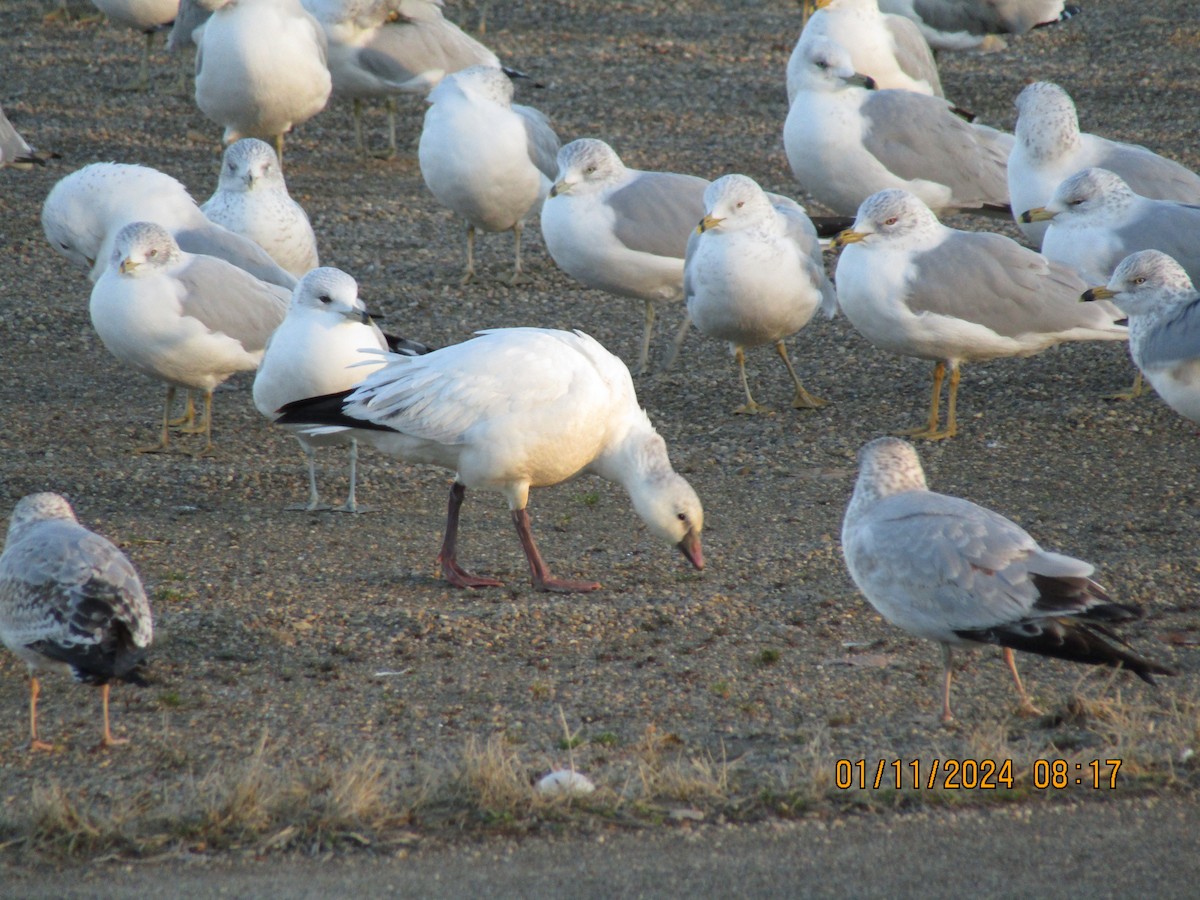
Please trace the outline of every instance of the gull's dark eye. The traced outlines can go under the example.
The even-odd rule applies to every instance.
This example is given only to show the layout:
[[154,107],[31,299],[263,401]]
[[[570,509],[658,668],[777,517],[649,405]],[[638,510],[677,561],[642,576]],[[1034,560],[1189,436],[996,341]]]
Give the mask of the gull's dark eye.
[[687,522],[687,516],[684,512],[677,513],[677,519],[683,522]]
[[151,249],[147,254],[147,258],[152,258],[156,257],[158,253],[157,249]]
[[819,59],[815,61],[816,67],[820,69],[824,70],[829,68],[829,63],[825,60]]
[[1132,282],[1133,284],[1138,285],[1144,284],[1147,280],[1147,278],[1143,276],[1140,276],[1133,279]]
[[328,304],[332,302],[332,298],[326,294],[322,294],[324,295],[320,295],[318,299],[324,304]]
[[236,172],[236,163],[232,162],[228,162],[228,167],[231,172]]
[[891,226],[896,224],[899,218],[894,216],[885,220],[883,223],[884,226]]
[[740,201],[736,204],[736,208],[740,209],[744,207],[744,201]]

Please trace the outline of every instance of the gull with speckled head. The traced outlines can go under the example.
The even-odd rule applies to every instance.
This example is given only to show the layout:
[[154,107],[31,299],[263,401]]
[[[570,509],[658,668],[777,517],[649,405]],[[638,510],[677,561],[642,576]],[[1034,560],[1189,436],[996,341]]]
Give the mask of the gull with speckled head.
[[1041,251],[1049,258],[1073,266],[1091,283],[1105,282],[1125,256],[1140,250],[1157,249],[1174,258],[1194,280],[1200,278],[1200,206],[1147,198],[1133,192],[1120,176],[1106,169],[1088,168],[1068,178],[1059,185],[1048,204],[1022,212],[1021,222],[1047,222]]
[[855,72],[847,49],[826,37],[803,43],[803,53],[797,71],[797,91],[783,128],[784,147],[792,172],[808,193],[839,215],[851,215],[869,195],[886,188],[901,188],[918,196],[930,207],[939,211],[961,210],[1010,215],[1005,170],[1013,136],[984,125],[964,121],[943,98],[897,89],[876,90],[873,80]]
[[1015,139],[1008,162],[1007,176],[1013,211],[1022,232],[1034,246],[1041,247],[1047,226],[1044,221],[1025,222],[1019,217],[1022,212],[1048,203],[1061,182],[1086,168],[1103,168],[1118,174],[1134,192],[1148,198],[1200,204],[1200,176],[1178,163],[1141,146],[1115,141],[1080,131],[1077,110],[1072,99],[1061,86],[1048,82],[1036,82],[1025,87],[1015,101],[1018,114],[1015,130]]
[[728,342],[734,352],[747,402],[733,411],[748,414],[769,411],[752,398],[745,371],[744,348],[773,343],[794,384],[793,408],[818,409],[826,402],[808,393],[802,385],[788,357],[784,339],[806,326],[819,306],[830,317],[836,314],[837,300],[833,286],[826,274],[816,229],[800,205],[779,195],[768,195],[752,178],[734,173],[715,180],[704,193],[706,212],[689,244],[684,270],[684,288],[690,320],[703,335]]
[[153,223],[136,222],[124,227],[116,236],[110,265],[93,287],[89,306],[92,323],[107,349],[120,361],[168,385],[159,444],[140,448],[136,452],[161,452],[169,449],[168,421],[170,408],[177,387],[204,393],[204,423],[189,431],[205,434],[205,444],[198,454],[212,452],[211,408],[213,390],[235,372],[256,370],[268,338],[285,317],[291,292],[258,280],[221,259],[183,252],[168,231]]
[[[429,351],[423,344],[395,339],[390,342],[370,317],[353,278],[337,268],[325,267],[308,271],[295,288],[286,317],[270,337],[254,380],[253,397],[257,410],[274,422],[285,403],[347,390],[362,382],[370,373],[383,366],[388,348],[409,356]],[[338,511],[360,512],[356,497],[357,441],[352,431],[335,431],[318,435],[306,435],[293,425],[287,429],[296,436],[306,456],[309,480],[309,502],[288,508],[310,511],[330,508],[322,506],[316,480],[315,450],[321,446],[344,445],[349,447],[348,497]]]
[[127,743],[112,736],[109,717],[109,687],[114,680],[145,685],[140,669],[153,635],[152,612],[136,570],[126,556],[107,539],[81,526],[67,500],[57,493],[43,492],[25,496],[14,506],[0,563],[0,641],[28,666],[30,674],[30,729],[32,750],[54,750],[54,745],[39,738],[37,707],[40,690],[39,671],[69,671],[76,682],[98,686],[101,690],[103,725],[101,747]]
[[559,141],[544,114],[530,107],[512,103],[514,92],[511,78],[501,69],[488,66],[473,66],[447,76],[430,93],[418,150],[422,178],[432,194],[442,204],[466,220],[466,263],[463,284],[475,278],[474,245],[476,230],[514,233],[515,263],[510,283],[516,284],[522,275],[521,238],[525,219],[539,208],[553,185]]
[[[623,297],[642,300],[645,305],[645,322],[636,375],[647,371],[655,314],[654,303],[683,301],[683,267],[689,239],[705,212],[703,195],[710,181],[690,175],[628,168],[609,144],[585,137],[563,146],[557,156],[557,177],[541,214],[541,226],[548,252],[560,268],[585,286]],[[689,323],[685,317],[679,334],[685,333]]]
[[243,138],[225,149],[216,191],[200,208],[210,220],[253,241],[265,250],[279,266],[297,278],[319,265],[316,239],[308,215],[290,195],[275,153],[269,144],[256,138]]
[[507,500],[536,591],[581,592],[599,589],[599,583],[553,577],[534,542],[527,507],[530,489],[557,484],[587,472],[623,485],[636,511],[653,534],[676,546],[697,570],[704,567],[701,539],[704,512],[694,489],[672,467],[665,443],[639,404],[627,366],[584,333],[534,328],[507,328],[481,332],[471,340],[418,356],[392,356],[357,388],[284,406],[279,425],[313,425],[312,433],[349,428],[357,438],[410,463],[432,464],[455,472],[438,564],[447,583],[464,588],[502,586],[498,580],[469,573],[457,563],[458,518],[467,488],[499,491]]
[[943,655],[942,722],[953,719],[950,701],[953,649],[998,644],[1015,682],[1022,714],[1038,714],[1021,683],[1012,651],[1016,650],[1082,663],[1128,669],[1152,685],[1155,675],[1176,675],[1173,670],[1105,640],[1116,637],[1111,627],[1142,617],[1141,607],[1114,602],[1092,577],[1096,568],[1086,561],[1042,549],[1023,528],[998,513],[964,499],[929,491],[918,455],[911,443],[885,436],[866,444],[859,452],[859,474],[842,525],[842,550],[851,578],[872,606],[890,623],[918,637],[939,642]]
[[915,23],[905,17],[881,13],[876,0],[824,0],[817,11],[808,19],[789,59],[787,74],[787,96],[790,104],[799,89],[800,71],[804,64],[805,46],[821,36],[844,46],[851,56],[851,64],[858,73],[871,77],[879,88],[897,88],[941,97],[943,92],[936,64],[929,46]]
[[[844,247],[835,274],[839,305],[853,325],[871,344],[894,353],[936,361],[928,424],[907,433],[934,441],[956,435],[956,399],[960,363],[1031,355],[1064,341],[1127,339],[1127,329],[1116,324],[1121,312],[1110,305],[1086,306],[1077,301],[1086,284],[1072,268],[1049,260],[1000,234],[956,230],[943,225],[920,199],[902,190],[886,190],[863,202],[853,228],[836,239]],[[947,368],[951,371],[946,426],[939,427],[940,392]]]
[[1168,255],[1156,250],[1145,250],[1130,255],[1118,265],[1107,285],[1091,288],[1082,295],[1085,301],[1111,300],[1129,318],[1130,352],[1135,365],[1170,407],[1190,421],[1200,424],[1200,296],[1184,268]]

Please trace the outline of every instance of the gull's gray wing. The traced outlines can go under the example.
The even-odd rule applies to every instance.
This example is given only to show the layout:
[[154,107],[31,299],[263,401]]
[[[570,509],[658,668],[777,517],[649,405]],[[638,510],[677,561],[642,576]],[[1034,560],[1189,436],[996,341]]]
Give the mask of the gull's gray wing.
[[1087,285],[1074,269],[1052,261],[1000,234],[949,230],[944,241],[929,250],[915,254],[912,261],[916,271],[904,302],[915,313],[936,313],[986,326],[1001,336],[1012,337],[1033,333],[1048,334],[1083,327],[1112,330],[1114,319],[1120,315],[1110,306],[1088,311],[1098,304],[1077,302]]
[[838,310],[836,290],[827,273],[818,234],[814,225],[802,206],[790,198],[769,193],[772,205],[785,224],[785,235],[791,243],[807,274],[813,287],[821,294],[821,311],[829,318],[835,317]]
[[219,259],[203,256],[194,256],[173,273],[184,289],[183,312],[199,321],[212,331],[226,334],[236,339],[249,351],[262,350],[271,334],[284,319],[290,300],[290,292],[276,285],[261,281],[246,272]]
[[363,71],[399,92],[419,93],[428,91],[435,83],[423,74],[429,70],[415,70],[388,54],[369,45],[355,51],[349,58]]
[[706,213],[703,197],[709,182],[701,178],[684,174],[657,172],[639,172],[631,181],[608,196],[605,200],[615,213],[614,234],[619,241],[631,249],[656,255],[681,259],[685,256],[688,237]]
[[538,110],[529,106],[514,104],[511,109],[523,118],[527,136],[530,159],[552,184],[557,177],[557,155],[560,144],[559,139],[550,124],[548,117]]
[[885,24],[895,44],[895,58],[902,71],[915,80],[923,80],[928,83],[936,96],[943,98],[944,94],[936,63],[929,45],[916,24],[903,16],[893,15],[884,15]]
[[1160,250],[1175,259],[1185,270],[1194,282],[1200,282],[1200,206],[1182,204],[1165,201],[1153,201],[1145,206],[1144,213],[1125,223],[1113,232],[1121,243],[1118,261],[1131,253],[1146,249]]
[[1200,296],[1197,296],[1169,315],[1160,320],[1139,338],[1138,346],[1139,366],[1158,367],[1200,358]]
[[166,44],[167,50],[171,52],[180,51],[196,43],[193,37],[195,30],[205,24],[212,13],[203,7],[195,0],[180,0],[179,9],[169,32]]
[[946,185],[951,188],[956,202],[1008,205],[1007,160],[1012,138],[993,129],[969,124],[952,112],[944,99],[902,90],[880,90],[869,93],[860,110],[868,123],[863,135],[863,146],[892,173],[907,180],[921,179]]
[[271,257],[256,243],[217,224],[206,221],[202,224],[182,229],[174,233],[175,240],[182,250],[189,253],[220,258],[262,280],[291,290],[298,281],[295,277],[277,265]]
[[1200,203],[1200,176],[1179,163],[1157,154],[1142,146],[1098,139],[1093,136],[1084,136],[1103,141],[1096,159],[1091,164],[1117,173],[1134,192],[1151,199],[1168,200],[1184,203]]

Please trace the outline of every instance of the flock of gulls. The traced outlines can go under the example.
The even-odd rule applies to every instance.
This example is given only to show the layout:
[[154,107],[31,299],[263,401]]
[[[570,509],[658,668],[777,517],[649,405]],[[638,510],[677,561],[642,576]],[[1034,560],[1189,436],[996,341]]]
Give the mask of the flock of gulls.
[[[454,472],[438,565],[446,582],[467,589],[501,585],[459,563],[456,536],[467,488],[504,495],[536,590],[583,593],[599,583],[555,577],[537,549],[527,508],[529,492],[589,472],[623,485],[648,529],[702,570],[703,506],[640,405],[629,366],[587,334],[531,327],[491,329],[444,349],[385,333],[373,320],[350,273],[319,265],[316,236],[303,209],[288,194],[282,170],[283,136],[338,97],[352,99],[361,150],[360,102],[418,93],[429,103],[418,145],[419,166],[431,195],[466,223],[465,283],[475,277],[475,232],[514,232],[513,282],[521,278],[521,229],[536,215],[553,262],[580,284],[644,303],[645,331],[635,372],[647,370],[656,303],[685,303],[687,312],[667,366],[691,327],[732,347],[746,400],[735,412],[760,413],[745,374],[744,350],[772,344],[794,382],[796,409],[822,406],[802,385],[783,343],[817,314],[842,314],[877,348],[935,363],[929,420],[907,434],[932,440],[954,437],[960,364],[1032,354],[1064,341],[1128,340],[1136,368],[1174,410],[1200,423],[1200,207],[1200,176],[1148,149],[1080,132],[1072,99],[1054,83],[1032,82],[1018,95],[1015,135],[985,126],[945,97],[932,49],[974,47],[996,32],[1019,33],[1075,14],[1059,0],[828,0],[807,18],[788,65],[783,145],[797,184],[834,214],[821,218],[737,173],[710,182],[690,174],[632,170],[605,141],[587,136],[562,144],[545,114],[514,102],[513,80],[525,77],[444,18],[438,0],[93,0],[107,16],[148,35],[174,21],[170,47],[196,46],[195,101],[227,143],[215,193],[201,206],[173,176],[133,163],[92,163],[61,178],[44,200],[41,219],[50,246],[89,274],[91,323],[113,357],[167,387],[158,441],[136,452],[170,451],[174,431],[203,435],[199,455],[213,452],[212,391],[236,372],[255,372],[253,402],[269,421],[295,434],[310,462],[308,510],[323,508],[312,460],[322,445],[346,446],[351,457],[347,511],[354,511],[358,444]],[[913,444],[888,436],[864,445],[841,536],[848,573],[888,622],[944,648],[943,719],[949,720],[952,647],[999,645],[1015,680],[1023,712],[1034,709],[1017,674],[1013,649],[1130,670],[1147,681],[1172,671],[1129,650],[1112,629],[1142,612],[1108,597],[1089,562],[1046,550],[1008,518],[965,500],[930,492]],[[37,749],[38,670],[59,668],[103,689],[103,744],[115,743],[108,722],[109,683],[137,680],[152,635],[151,612],[134,566],[112,543],[80,526],[64,497],[37,492],[16,503],[0,565],[0,637],[31,669],[30,731]],[[1025,244],[993,232],[950,229],[938,218],[954,211],[1008,219],[1020,227]],[[0,115],[0,164],[18,168],[46,162]],[[822,250],[842,248],[830,278]],[[182,415],[173,420],[178,392],[187,395]],[[939,399],[949,374],[946,423]]]

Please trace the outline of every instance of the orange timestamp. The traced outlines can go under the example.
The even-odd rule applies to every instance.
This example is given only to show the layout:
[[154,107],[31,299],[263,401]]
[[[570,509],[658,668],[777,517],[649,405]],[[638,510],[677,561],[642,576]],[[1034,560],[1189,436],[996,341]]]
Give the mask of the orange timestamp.
[[[839,789],[905,789],[982,790],[1013,789],[1016,784],[1012,760],[936,758],[930,760],[838,759],[835,764],[835,786]],[[1033,764],[1031,772],[1033,787],[1037,789],[1065,789],[1071,786],[1116,789],[1117,775],[1122,763],[1121,759],[1092,760],[1088,762],[1075,762],[1062,759],[1038,759]]]

